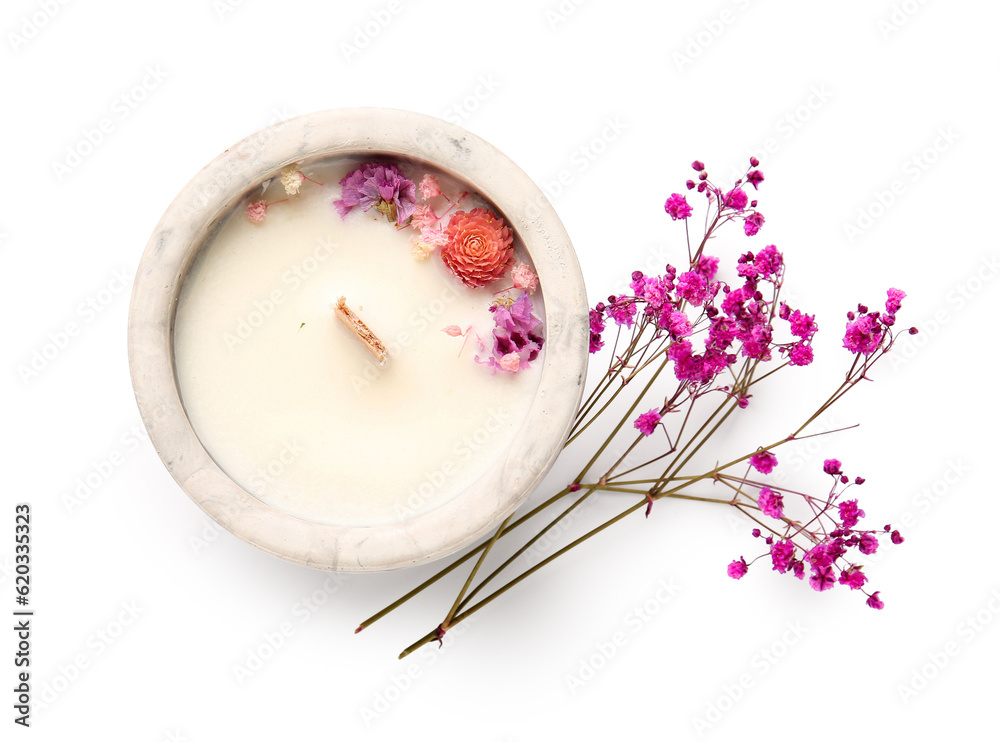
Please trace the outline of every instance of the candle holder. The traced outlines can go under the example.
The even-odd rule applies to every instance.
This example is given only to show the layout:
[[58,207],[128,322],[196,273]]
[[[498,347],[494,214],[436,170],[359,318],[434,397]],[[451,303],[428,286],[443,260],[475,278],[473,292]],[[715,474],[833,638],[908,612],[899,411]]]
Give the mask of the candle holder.
[[[416,565],[446,556],[486,536],[523,502],[547,474],[563,446],[581,398],[587,365],[589,336],[587,300],[582,275],[568,235],[543,193],[510,159],[478,137],[450,123],[411,112],[361,108],[312,113],[269,126],[228,149],[198,173],[169,206],[153,233],[137,269],[130,309],[128,348],[133,385],[139,410],[156,451],[176,482],[214,521],[248,543],[281,558],[310,567],[349,572],[378,571]],[[226,220],[244,210],[256,222],[250,197],[290,168],[339,159],[355,158],[359,161],[397,161],[430,169],[466,187],[495,209],[513,233],[517,252],[526,256],[538,278],[537,304],[545,335],[544,348],[536,363],[537,386],[505,449],[456,492],[425,507],[337,519],[336,515],[315,519],[290,507],[278,507],[220,464],[203,442],[206,432],[193,425],[179,379],[175,330],[187,278]],[[373,446],[380,445],[375,433],[368,432]],[[392,467],[391,454],[381,465]]]

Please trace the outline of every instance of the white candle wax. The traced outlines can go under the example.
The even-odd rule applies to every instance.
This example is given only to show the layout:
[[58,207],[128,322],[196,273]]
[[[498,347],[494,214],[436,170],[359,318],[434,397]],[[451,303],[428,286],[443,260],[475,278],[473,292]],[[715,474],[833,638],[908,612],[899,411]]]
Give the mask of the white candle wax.
[[[376,211],[356,208],[342,220],[330,202],[340,196],[339,180],[359,163],[343,160],[304,169],[324,186],[305,181],[298,195],[270,206],[262,222],[251,223],[240,205],[205,246],[185,279],[175,319],[174,350],[179,391],[193,428],[218,465],[242,487],[276,509],[319,524],[376,525],[401,521],[436,507],[458,495],[509,447],[519,429],[536,392],[542,358],[517,373],[496,372],[472,359],[490,355],[494,292],[512,285],[508,277],[482,288],[469,289],[448,271],[436,253],[423,263],[411,256],[412,229],[399,230]],[[380,368],[372,354],[335,316],[332,307],[340,295],[389,348],[389,363]],[[441,332],[448,325],[474,328],[470,341]],[[263,196],[268,202],[285,198],[281,185],[273,181]],[[540,290],[531,295],[537,316],[544,316]],[[405,172],[416,180],[426,171],[409,165]],[[482,204],[470,198],[461,207],[466,210]],[[481,350],[475,331],[487,346]]]

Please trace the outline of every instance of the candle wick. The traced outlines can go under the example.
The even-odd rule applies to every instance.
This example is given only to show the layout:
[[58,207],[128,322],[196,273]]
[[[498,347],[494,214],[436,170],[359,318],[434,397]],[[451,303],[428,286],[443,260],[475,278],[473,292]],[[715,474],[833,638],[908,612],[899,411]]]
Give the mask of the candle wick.
[[361,319],[358,315],[347,306],[345,297],[341,296],[333,307],[336,314],[343,324],[349,328],[360,341],[364,344],[377,360],[380,366],[384,366],[388,359],[388,353],[385,345]]

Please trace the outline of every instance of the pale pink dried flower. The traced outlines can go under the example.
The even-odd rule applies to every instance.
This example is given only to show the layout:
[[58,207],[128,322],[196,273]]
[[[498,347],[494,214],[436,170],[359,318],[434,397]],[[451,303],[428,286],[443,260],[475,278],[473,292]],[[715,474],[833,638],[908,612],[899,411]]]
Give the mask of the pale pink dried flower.
[[439,222],[440,218],[431,207],[425,204],[418,204],[415,209],[411,218],[410,225],[421,232],[427,229],[435,228]]
[[519,263],[512,269],[511,276],[515,289],[527,291],[532,294],[537,287],[537,275],[524,263]]
[[510,372],[517,372],[520,364],[519,352],[511,352],[501,357],[498,364],[501,369]]
[[268,204],[263,200],[258,200],[249,203],[246,207],[246,213],[250,221],[254,223],[258,223],[262,221],[266,214]]
[[426,174],[421,181],[419,185],[420,194],[423,199],[427,200],[441,195],[442,193],[438,179],[434,176],[430,174]]

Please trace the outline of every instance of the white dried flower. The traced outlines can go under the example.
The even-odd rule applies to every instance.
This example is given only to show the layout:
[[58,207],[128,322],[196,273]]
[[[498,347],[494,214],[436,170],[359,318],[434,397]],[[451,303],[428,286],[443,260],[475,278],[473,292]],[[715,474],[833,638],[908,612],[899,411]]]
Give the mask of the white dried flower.
[[304,175],[296,163],[283,168],[281,176],[281,182],[287,195],[291,196],[297,195],[304,180]]
[[419,238],[413,242],[411,250],[414,258],[419,261],[423,261],[427,259],[434,250],[434,245],[430,244]]

